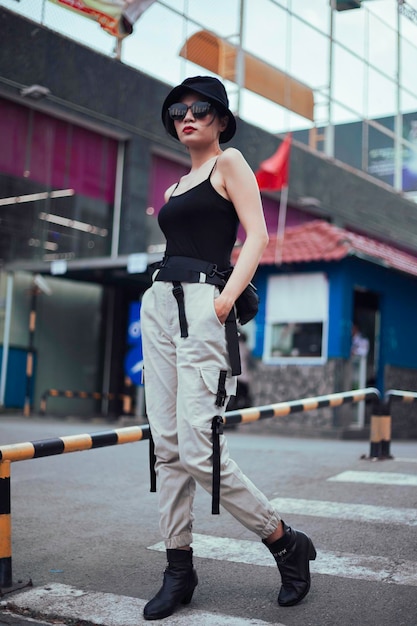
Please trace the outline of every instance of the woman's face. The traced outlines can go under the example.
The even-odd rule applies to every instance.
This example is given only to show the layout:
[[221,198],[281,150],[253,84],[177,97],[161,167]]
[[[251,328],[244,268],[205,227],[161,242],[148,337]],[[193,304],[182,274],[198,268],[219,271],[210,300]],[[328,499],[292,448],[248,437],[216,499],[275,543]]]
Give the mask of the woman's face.
[[203,96],[196,94],[187,94],[180,99],[180,102],[185,104],[188,108],[184,118],[181,120],[174,120],[175,129],[179,139],[184,145],[190,146],[218,142],[220,133],[227,127],[228,116],[220,118],[215,108],[211,107],[207,114],[202,117],[193,113],[191,106],[197,102],[207,102]]

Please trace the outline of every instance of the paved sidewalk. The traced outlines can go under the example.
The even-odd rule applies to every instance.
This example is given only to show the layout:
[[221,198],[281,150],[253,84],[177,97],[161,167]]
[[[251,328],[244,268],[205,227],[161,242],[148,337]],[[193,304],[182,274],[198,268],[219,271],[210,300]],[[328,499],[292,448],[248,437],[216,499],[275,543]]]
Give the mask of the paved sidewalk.
[[[0,611],[0,626],[46,626],[44,625],[50,626],[51,622],[40,621],[27,617],[25,617],[11,613],[8,611]],[[55,626],[59,626],[61,624],[65,624],[65,622],[60,622],[56,621],[52,622]]]

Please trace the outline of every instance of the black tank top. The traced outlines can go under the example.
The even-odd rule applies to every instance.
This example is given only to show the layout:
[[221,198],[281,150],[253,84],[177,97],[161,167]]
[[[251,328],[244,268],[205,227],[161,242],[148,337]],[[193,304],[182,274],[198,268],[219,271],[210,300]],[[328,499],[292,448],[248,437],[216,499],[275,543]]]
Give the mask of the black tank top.
[[210,179],[214,166],[207,179],[185,192],[176,196],[171,196],[167,203],[162,206],[158,216],[159,225],[167,240],[166,256],[183,256],[196,258],[216,264],[220,270],[226,270],[230,265],[230,257],[236,239],[239,220],[232,202],[221,196],[213,187]]

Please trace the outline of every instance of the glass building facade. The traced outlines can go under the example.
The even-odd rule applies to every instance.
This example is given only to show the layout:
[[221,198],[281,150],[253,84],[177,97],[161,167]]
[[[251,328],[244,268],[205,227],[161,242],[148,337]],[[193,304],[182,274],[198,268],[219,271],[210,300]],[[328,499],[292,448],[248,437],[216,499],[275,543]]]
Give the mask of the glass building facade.
[[[218,71],[226,81],[234,109],[242,118],[273,133],[296,132],[295,137],[315,150],[336,158],[412,196],[417,194],[417,87],[415,82],[417,17],[416,0],[357,0],[350,2],[335,0],[230,0],[213,0],[209,3],[180,0],[155,1],[138,20],[131,35],[123,40],[116,52],[115,40],[92,21],[77,15],[47,0],[22,0],[17,6],[15,0],[0,0],[0,4],[19,12],[106,54],[120,57],[121,61],[164,81],[175,84],[187,76],[211,70],[195,63],[186,42],[205,30],[236,50],[236,60],[233,66],[224,58]],[[245,56],[260,62],[311,90],[314,98],[313,120],[294,112],[291,102],[280,104],[245,87]]]
[[108,255],[110,250],[117,158],[118,142],[69,122],[61,120],[5,99],[0,99],[0,132],[2,147],[0,154],[0,243],[1,257],[6,263],[16,259],[23,260],[49,261],[55,259],[85,258]]

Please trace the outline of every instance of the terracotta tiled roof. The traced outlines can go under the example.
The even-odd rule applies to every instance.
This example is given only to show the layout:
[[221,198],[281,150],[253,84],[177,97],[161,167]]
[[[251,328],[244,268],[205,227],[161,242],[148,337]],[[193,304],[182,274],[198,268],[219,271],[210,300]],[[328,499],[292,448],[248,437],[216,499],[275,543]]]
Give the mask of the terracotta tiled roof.
[[[417,257],[402,251],[390,245],[382,243],[368,237],[356,234],[345,229],[337,227],[322,220],[315,220],[296,226],[286,228],[282,252],[282,263],[296,263],[318,261],[338,261],[348,256],[355,256],[396,269],[403,272],[417,276]],[[270,234],[270,240],[261,260],[261,265],[275,265],[276,235]]]

